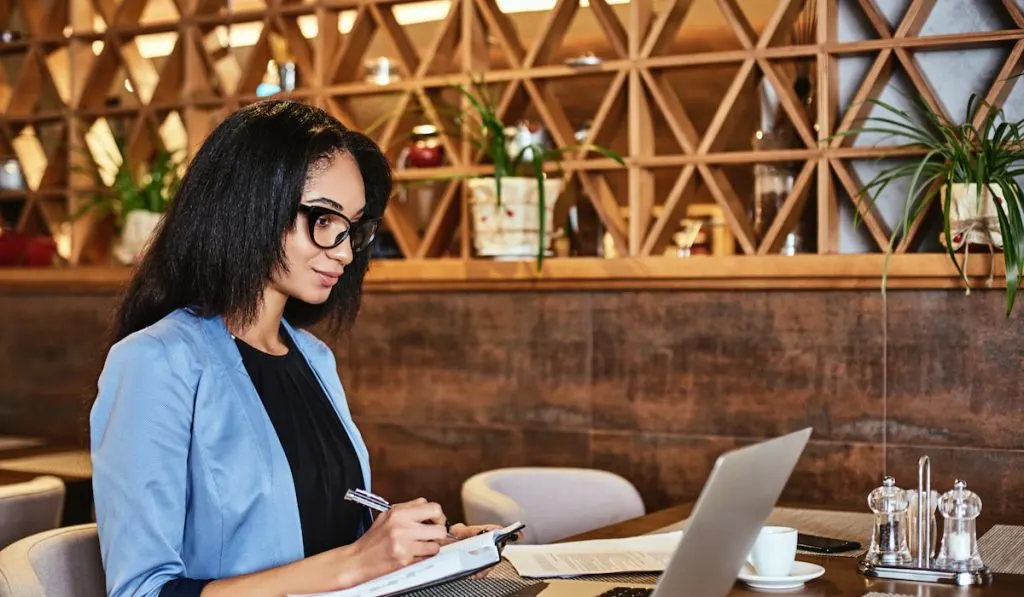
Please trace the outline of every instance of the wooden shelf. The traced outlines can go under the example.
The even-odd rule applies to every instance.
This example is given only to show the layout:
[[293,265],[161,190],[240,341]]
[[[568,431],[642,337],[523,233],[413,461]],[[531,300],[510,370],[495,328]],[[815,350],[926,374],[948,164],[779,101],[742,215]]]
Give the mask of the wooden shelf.
[[[941,104],[912,52],[997,46],[1008,51],[988,89],[978,89],[989,103],[1002,104],[1024,66],[1024,11],[1008,0],[992,5],[1003,14],[1004,29],[921,36],[936,1],[914,0],[893,25],[878,0],[852,1],[846,12],[863,21],[868,31],[853,41],[841,39],[836,1],[632,0],[628,5],[556,0],[550,12],[503,12],[494,0],[451,0],[449,13],[418,22],[404,22],[397,9],[419,0],[348,0],[266,1],[266,9],[231,12],[225,1],[158,3],[110,0],[101,8],[94,2],[56,3],[41,9],[37,0],[11,0],[9,9],[27,23],[26,37],[0,50],[21,72],[9,84],[6,113],[0,112],[0,144],[20,160],[86,155],[111,134],[96,122],[105,118],[115,134],[127,136],[125,158],[142,163],[156,146],[172,142],[191,153],[229,111],[258,99],[253,93],[269,59],[287,58],[297,64],[299,89],[279,95],[321,106],[348,125],[368,131],[396,162],[411,126],[426,121],[453,135],[442,138],[450,167],[395,170],[399,183],[487,174],[493,169],[451,130],[456,126],[441,112],[442,90],[482,78],[493,85],[501,116],[508,124],[526,118],[546,128],[554,145],[568,145],[584,122],[589,122],[592,143],[615,147],[625,158],[625,167],[592,151],[583,157],[569,153],[560,166],[576,200],[589,200],[621,259],[551,259],[538,275],[531,262],[496,262],[475,258],[467,185],[452,184],[434,193],[423,213],[393,204],[384,221],[405,260],[377,262],[367,282],[368,289],[675,287],[766,288],[877,288],[885,259],[880,255],[838,255],[841,210],[852,207],[867,228],[868,252],[886,248],[893,224],[865,204],[850,205],[860,188],[855,160],[921,155],[920,151],[894,147],[851,147],[853,140],[831,136],[854,127],[863,116],[863,101],[880,96],[898,70],[929,103]],[[691,205],[713,205],[722,211],[735,257],[678,259],[661,257]],[[959,284],[946,256],[913,254],[935,208],[913,223],[892,264],[893,287],[952,288]],[[23,210],[20,226],[50,226],[79,204],[94,182],[87,174],[61,172],[45,185],[64,183],[65,209],[40,209],[41,192],[0,194],[7,211]],[[782,192],[781,216],[754,229],[752,164],[791,163],[794,178]],[[751,149],[759,79],[773,86],[794,140],[781,149]],[[111,232],[108,220],[83,218],[70,229],[72,265],[106,264]],[[16,274],[56,287],[122,284],[125,270],[92,269]],[[848,107],[839,106],[835,64],[851,55],[873,57]],[[382,54],[394,59],[403,79],[384,87],[364,81],[360,72],[366,59]],[[816,254],[790,258],[770,255],[799,224]],[[59,130],[61,150],[16,136],[27,126]],[[154,33],[176,39],[155,56],[128,42]],[[798,95],[790,69],[798,62],[811,83],[814,110]],[[603,58],[599,65],[569,67],[564,60],[586,49]],[[227,27],[252,23],[244,43],[225,43]],[[355,15],[345,34],[338,33],[345,11]],[[555,227],[563,227],[568,209],[562,202]]]
[[[851,147],[820,150],[811,149],[716,152],[699,155],[658,155],[623,159],[628,167],[657,168],[677,167],[693,164],[742,165],[776,162],[788,162],[811,159],[820,156],[832,159],[877,159],[880,154],[889,157],[900,157],[920,155],[926,152],[918,149],[899,147]],[[463,177],[484,175],[493,169],[489,166],[478,165],[469,167],[458,168],[450,166],[431,168],[419,168],[395,171],[394,176],[396,181],[445,180]],[[582,160],[564,160],[558,164],[545,163],[545,172],[570,171],[604,171],[620,169],[620,165],[612,159],[601,157]]]
[[[844,290],[879,289],[885,262],[884,255],[800,255],[791,257],[771,255],[674,258],[633,258],[611,259],[587,258],[547,259],[539,273],[533,261],[506,261],[442,259],[375,260],[364,284],[366,292],[452,291],[719,289],[724,290],[819,289]],[[123,289],[132,271],[125,267],[72,267],[59,269],[0,268],[0,294],[113,292]],[[948,289],[965,288],[945,254],[894,255],[889,264],[888,289]],[[993,264],[991,255],[971,255],[968,273],[972,288],[986,288],[991,265],[994,275],[992,288],[1005,288],[1003,261],[998,255]]]
[[26,40],[11,41],[13,42],[0,43],[0,56],[5,56],[5,55],[22,53],[28,50],[31,46],[30,42]]

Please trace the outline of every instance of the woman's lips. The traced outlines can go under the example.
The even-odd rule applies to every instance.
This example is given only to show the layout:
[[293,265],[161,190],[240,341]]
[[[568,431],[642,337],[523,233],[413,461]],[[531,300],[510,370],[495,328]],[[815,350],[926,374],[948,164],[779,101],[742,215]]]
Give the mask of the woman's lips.
[[341,276],[340,272],[337,273],[325,272],[318,270],[313,270],[318,276],[321,283],[324,287],[332,287],[337,283]]

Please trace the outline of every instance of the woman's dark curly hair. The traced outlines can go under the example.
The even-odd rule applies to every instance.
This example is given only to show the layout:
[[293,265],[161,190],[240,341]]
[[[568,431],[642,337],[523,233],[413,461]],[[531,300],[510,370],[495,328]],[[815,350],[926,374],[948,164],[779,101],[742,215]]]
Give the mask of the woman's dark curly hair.
[[[218,125],[195,155],[116,312],[113,333],[113,343],[152,324],[178,308],[188,308],[201,316],[222,316],[243,326],[254,321],[266,286],[276,269],[285,267],[284,238],[296,224],[297,208],[309,176],[343,153],[355,159],[365,184],[365,217],[382,217],[392,188],[391,166],[377,145],[365,135],[345,128],[339,121],[321,109],[293,101],[265,100],[238,110]],[[294,326],[307,327],[324,320],[335,330],[349,327],[357,314],[370,250],[359,251],[323,304],[309,304],[290,297],[285,308],[285,317]]]

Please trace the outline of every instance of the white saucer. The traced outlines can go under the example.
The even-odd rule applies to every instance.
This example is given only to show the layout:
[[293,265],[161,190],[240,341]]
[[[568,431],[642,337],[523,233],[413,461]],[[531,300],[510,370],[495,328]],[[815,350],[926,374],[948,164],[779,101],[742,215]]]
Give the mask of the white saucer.
[[823,575],[825,571],[823,567],[809,562],[795,561],[789,576],[763,576],[757,575],[750,563],[745,563],[739,573],[738,578],[745,583],[754,588],[768,590],[781,590],[796,589],[802,587],[806,581],[815,579]]

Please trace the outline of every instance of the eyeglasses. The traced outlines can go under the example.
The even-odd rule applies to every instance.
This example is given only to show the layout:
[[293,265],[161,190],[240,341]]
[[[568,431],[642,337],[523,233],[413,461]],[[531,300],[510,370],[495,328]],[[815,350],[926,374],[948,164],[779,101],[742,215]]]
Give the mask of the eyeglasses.
[[323,249],[331,249],[341,244],[346,238],[350,238],[353,252],[359,252],[365,250],[373,240],[380,221],[376,218],[365,218],[354,223],[345,216],[335,211],[324,207],[304,204],[299,203],[298,209],[306,218],[310,237],[314,244]]

